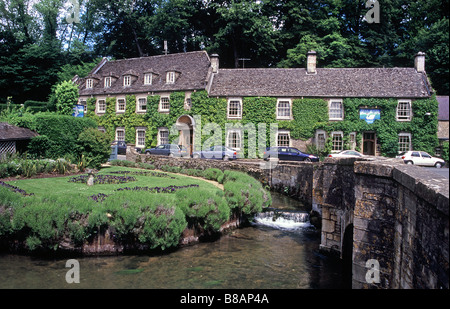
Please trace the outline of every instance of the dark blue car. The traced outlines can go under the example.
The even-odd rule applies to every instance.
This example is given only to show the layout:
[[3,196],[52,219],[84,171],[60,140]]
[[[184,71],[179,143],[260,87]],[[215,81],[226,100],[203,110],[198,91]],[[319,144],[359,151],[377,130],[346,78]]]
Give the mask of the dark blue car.
[[162,144],[155,147],[156,148],[146,149],[144,154],[161,155],[172,157],[189,157],[189,154],[186,148],[186,147],[180,145],[168,144]]
[[279,160],[299,161],[312,162],[318,162],[320,157],[302,152],[296,148],[290,147],[268,147],[264,153],[264,159],[267,160],[271,158],[276,158],[277,156]]
[[229,160],[233,160],[237,159],[237,152],[234,150],[224,146],[213,146],[209,148],[211,149],[201,151],[197,151],[193,153],[193,158],[198,158],[217,159],[226,161]]

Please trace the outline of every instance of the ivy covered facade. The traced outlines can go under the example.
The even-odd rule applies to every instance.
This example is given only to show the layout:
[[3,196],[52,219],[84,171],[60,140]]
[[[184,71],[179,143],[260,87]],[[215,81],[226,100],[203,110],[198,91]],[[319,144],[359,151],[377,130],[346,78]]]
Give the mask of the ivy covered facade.
[[209,145],[222,144],[240,151],[247,157],[261,156],[263,148],[260,144],[296,147],[300,150],[324,154],[349,149],[354,149],[369,155],[393,156],[403,151],[418,149],[432,153],[438,145],[437,130],[438,104],[427,78],[424,67],[425,55],[420,53],[416,56],[414,68],[326,69],[316,68],[315,52],[309,53],[307,67],[294,69],[220,69],[218,55],[209,55],[204,51],[110,61],[104,60],[84,79],[75,79],[79,86],[79,104],[86,106],[86,116],[96,120],[99,129],[107,133],[112,140],[123,140],[137,148],[145,149],[160,144],[174,142],[185,146],[191,151]]

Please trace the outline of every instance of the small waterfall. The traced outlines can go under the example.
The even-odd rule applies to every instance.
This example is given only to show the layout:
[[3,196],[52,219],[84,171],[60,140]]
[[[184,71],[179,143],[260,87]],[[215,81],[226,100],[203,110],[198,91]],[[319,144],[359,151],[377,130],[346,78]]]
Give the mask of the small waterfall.
[[308,227],[312,227],[309,221],[309,215],[306,211],[284,210],[269,208],[267,210],[258,214],[254,218],[254,224],[259,225],[268,226],[274,228],[286,230],[294,230]]

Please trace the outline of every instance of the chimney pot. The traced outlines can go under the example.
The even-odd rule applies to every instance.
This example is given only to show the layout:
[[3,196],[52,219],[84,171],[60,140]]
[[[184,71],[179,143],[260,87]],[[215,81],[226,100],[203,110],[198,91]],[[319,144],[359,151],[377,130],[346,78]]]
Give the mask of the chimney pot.
[[425,72],[425,55],[427,55],[423,52],[418,52],[415,56],[414,66],[416,70],[416,71],[420,73]]
[[213,74],[214,73],[218,73],[219,69],[219,55],[217,54],[212,54],[210,58],[211,60],[211,65]]
[[316,74],[316,69],[317,53],[314,51],[312,50],[307,53],[307,74]]

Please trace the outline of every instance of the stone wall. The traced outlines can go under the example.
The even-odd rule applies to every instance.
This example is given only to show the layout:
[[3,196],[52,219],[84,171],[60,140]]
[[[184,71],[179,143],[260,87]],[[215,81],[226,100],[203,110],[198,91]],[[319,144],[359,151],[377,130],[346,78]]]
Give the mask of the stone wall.
[[[354,217],[353,250],[353,288],[449,288],[449,207],[448,202],[449,194],[448,181],[433,174],[429,171],[420,167],[380,162],[356,162],[354,167],[356,182]],[[379,264],[379,280],[367,279],[369,269],[366,264],[370,260],[376,260]]]

